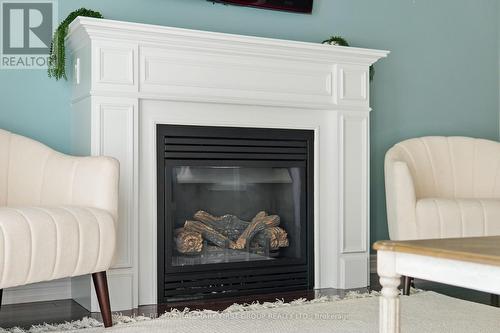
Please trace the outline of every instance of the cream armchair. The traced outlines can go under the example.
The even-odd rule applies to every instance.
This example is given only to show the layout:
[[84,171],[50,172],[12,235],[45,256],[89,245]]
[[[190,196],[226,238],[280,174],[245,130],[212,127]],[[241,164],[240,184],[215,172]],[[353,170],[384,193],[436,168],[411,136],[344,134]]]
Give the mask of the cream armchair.
[[[397,240],[422,239],[500,235],[500,143],[487,140],[462,137],[423,137],[408,140],[398,143],[387,152],[385,159],[385,177],[388,224],[390,239]],[[410,279],[406,277],[404,293],[408,295]]]
[[31,139],[0,130],[0,289],[44,281],[88,274],[92,274],[105,327],[112,325],[107,283],[105,272],[111,265],[115,249],[118,191],[119,166],[115,159],[104,157],[73,157],[61,154]]

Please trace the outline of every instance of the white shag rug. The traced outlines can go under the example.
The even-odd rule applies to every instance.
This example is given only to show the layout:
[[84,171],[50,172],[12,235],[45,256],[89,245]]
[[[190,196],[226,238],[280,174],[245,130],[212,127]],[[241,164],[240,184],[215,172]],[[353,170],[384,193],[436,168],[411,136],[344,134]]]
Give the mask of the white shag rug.
[[[105,332],[110,333],[122,332],[129,333],[169,332],[174,333],[191,333],[195,332],[212,333],[229,333],[284,332],[311,333],[336,332],[349,333],[378,332],[378,293],[374,292],[370,294],[349,293],[343,300],[336,297],[323,297],[312,301],[298,300],[288,303],[280,302],[244,305],[236,304],[221,312],[209,311],[174,311],[166,313],[158,318],[114,316],[114,326],[105,330],[97,320],[88,318],[66,324],[33,326],[29,331],[16,328],[7,331],[0,329],[0,333],[51,332],[97,333]],[[453,298],[432,292],[421,291],[409,296],[401,296],[401,318],[402,332],[411,333],[439,332],[443,333],[500,332],[500,309]]]

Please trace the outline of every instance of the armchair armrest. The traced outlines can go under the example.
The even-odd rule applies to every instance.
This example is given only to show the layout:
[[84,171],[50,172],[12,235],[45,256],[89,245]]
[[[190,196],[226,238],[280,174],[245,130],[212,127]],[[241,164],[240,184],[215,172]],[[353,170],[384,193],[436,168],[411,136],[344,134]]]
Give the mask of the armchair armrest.
[[404,161],[393,159],[389,152],[386,156],[385,165],[385,177],[386,197],[387,215],[390,239],[397,240],[413,239],[417,238],[416,213],[416,198],[414,182],[407,164]]

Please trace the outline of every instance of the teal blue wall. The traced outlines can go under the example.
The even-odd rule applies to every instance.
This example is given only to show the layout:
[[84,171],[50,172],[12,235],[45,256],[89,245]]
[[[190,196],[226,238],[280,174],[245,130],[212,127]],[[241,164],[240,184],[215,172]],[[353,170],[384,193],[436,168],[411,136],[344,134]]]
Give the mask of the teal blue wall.
[[[371,124],[372,152],[372,184],[371,231],[373,240],[387,237],[383,180],[383,159],[385,151],[399,140],[410,137],[433,134],[474,136],[494,139],[498,138],[499,110],[498,57],[499,43],[497,22],[499,14],[497,0],[316,0],[313,15],[303,15],[218,5],[214,5],[203,0],[59,0],[59,17],[64,17],[73,9],[85,7],[101,11],[106,18],[223,32],[315,42],[320,41],[332,34],[341,34],[355,46],[392,50],[390,57],[376,65],[376,75],[372,87],[373,110]],[[0,71],[0,127],[30,136],[64,152],[69,151],[69,83],[50,80],[44,71]]]

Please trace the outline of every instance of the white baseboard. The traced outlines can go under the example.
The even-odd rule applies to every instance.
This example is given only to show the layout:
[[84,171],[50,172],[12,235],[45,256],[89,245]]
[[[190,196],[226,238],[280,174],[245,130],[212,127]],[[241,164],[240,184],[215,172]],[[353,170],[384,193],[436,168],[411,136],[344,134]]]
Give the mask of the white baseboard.
[[[134,278],[132,270],[128,267],[123,269],[112,269],[107,272],[107,276],[111,306],[111,311],[120,311],[138,308],[137,299],[134,295]],[[94,287],[92,283],[90,297],[91,295],[91,312],[100,312],[99,307]]]
[[92,283],[90,275],[84,275],[71,278],[71,289],[72,299],[81,305],[81,306],[90,311],[91,307],[91,302],[90,295],[91,285]]
[[[107,271],[107,277],[112,311],[120,311],[132,309],[138,307],[137,300],[137,296],[134,296],[134,281],[132,269],[128,268],[122,269],[111,269]],[[72,279],[72,298],[83,307],[92,312],[98,312],[100,311],[94,287],[90,275],[83,275]]]
[[67,278],[63,279],[50,281],[5,289],[3,295],[2,304],[11,304],[32,302],[56,300],[59,299],[71,299],[71,280]]
[[[11,304],[68,299],[73,299],[85,308],[94,312],[99,312],[98,304],[90,275],[82,276],[51,281],[10,288],[4,289],[2,304]],[[137,298],[134,294],[134,284],[133,275],[130,269],[113,269],[108,272],[108,282],[110,294],[112,311],[119,311],[137,308]]]

